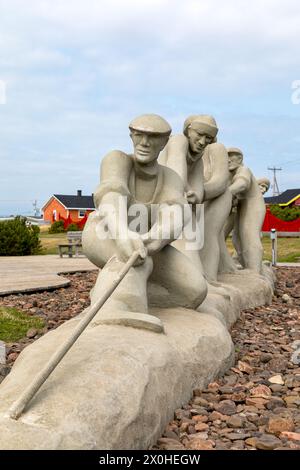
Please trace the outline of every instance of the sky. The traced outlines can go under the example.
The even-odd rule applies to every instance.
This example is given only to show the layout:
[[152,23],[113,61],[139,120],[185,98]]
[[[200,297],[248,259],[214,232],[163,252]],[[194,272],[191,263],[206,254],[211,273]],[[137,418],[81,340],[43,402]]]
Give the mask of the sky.
[[153,113],[162,115],[171,125],[174,133],[181,132],[184,119],[191,114],[211,114],[216,118],[219,128],[218,141],[228,146],[237,146],[243,150],[245,163],[257,177],[271,175],[267,168],[274,165],[283,168],[278,174],[279,189],[300,188],[300,4],[298,0],[168,0],[0,0],[0,215],[32,213],[34,199],[40,208],[53,193],[74,195],[78,189],[90,195],[98,184],[100,163],[104,155],[114,148],[129,152],[132,148],[127,125],[138,114]]

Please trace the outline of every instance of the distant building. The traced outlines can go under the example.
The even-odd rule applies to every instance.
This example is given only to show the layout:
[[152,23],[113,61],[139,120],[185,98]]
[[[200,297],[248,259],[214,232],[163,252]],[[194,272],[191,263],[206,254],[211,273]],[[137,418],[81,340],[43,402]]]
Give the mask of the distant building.
[[277,196],[271,197],[266,197],[264,198],[266,205],[278,204],[282,207],[293,206],[293,205],[300,206],[300,189],[289,189]]
[[55,221],[62,220],[68,220],[69,222],[80,223],[84,220],[86,220],[88,215],[95,210],[93,196],[83,196],[81,190],[78,190],[76,195],[68,195],[54,194],[42,208],[43,216],[43,220],[51,223]]
[[271,212],[270,206],[275,205],[279,205],[283,209],[287,207],[300,206],[300,189],[288,189],[281,194],[277,196],[264,198],[266,205],[266,214],[262,230],[263,233],[269,233],[271,229],[276,229],[279,235],[284,236],[288,234],[295,236],[300,236],[300,218],[290,221],[285,221],[278,218],[274,215]]

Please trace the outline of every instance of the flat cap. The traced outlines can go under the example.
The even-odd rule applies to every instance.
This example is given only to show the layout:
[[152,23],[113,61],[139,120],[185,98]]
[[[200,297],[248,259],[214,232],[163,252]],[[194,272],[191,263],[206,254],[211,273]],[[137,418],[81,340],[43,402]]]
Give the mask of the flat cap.
[[235,147],[231,147],[227,148],[228,155],[229,154],[235,153],[241,155],[243,158],[243,153],[239,148]]
[[170,135],[172,130],[170,125],[165,119],[158,115],[154,114],[144,114],[133,119],[129,125],[130,130],[135,130],[151,134]]

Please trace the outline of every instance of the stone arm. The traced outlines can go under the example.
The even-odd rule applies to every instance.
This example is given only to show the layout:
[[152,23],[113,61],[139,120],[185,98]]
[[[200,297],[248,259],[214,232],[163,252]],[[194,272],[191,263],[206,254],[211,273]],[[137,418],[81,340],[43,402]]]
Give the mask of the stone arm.
[[237,196],[242,193],[244,193],[250,188],[251,182],[251,171],[244,167],[242,167],[239,172],[239,168],[236,174],[233,178],[232,184],[229,186],[229,190],[230,190],[233,196]]
[[187,138],[183,135],[180,134],[178,135],[171,136],[166,147],[160,155],[158,160],[160,164],[166,166],[176,172],[180,177],[183,182],[183,185],[186,192],[188,191],[187,168],[187,159],[186,161],[189,146]]
[[156,216],[156,220],[147,233],[141,236],[142,240],[144,241],[150,255],[156,253],[175,240],[181,235],[184,225],[189,223],[192,215],[191,209],[183,195],[184,193],[184,189],[182,181],[171,169],[165,168],[165,182],[167,197],[160,203]]
[[140,258],[136,264],[140,264],[141,260],[146,257],[146,251],[143,243],[139,235],[130,231],[128,227],[128,220],[127,211],[128,205],[127,198],[131,195],[128,186],[129,177],[132,166],[132,161],[130,157],[121,151],[113,151],[106,155],[102,161],[100,176],[100,184],[97,188],[94,194],[94,198],[95,208],[98,210],[101,220],[105,219],[111,238],[115,240],[117,251],[116,255],[121,260],[125,262],[131,255],[136,250],[140,252]]
[[210,166],[211,176],[208,181],[204,183],[204,199],[206,200],[213,199],[223,194],[228,186],[229,182],[228,157],[227,151],[224,145],[219,143],[215,143],[208,146],[206,150],[209,153],[204,157],[204,171],[206,163],[205,162],[209,162]]

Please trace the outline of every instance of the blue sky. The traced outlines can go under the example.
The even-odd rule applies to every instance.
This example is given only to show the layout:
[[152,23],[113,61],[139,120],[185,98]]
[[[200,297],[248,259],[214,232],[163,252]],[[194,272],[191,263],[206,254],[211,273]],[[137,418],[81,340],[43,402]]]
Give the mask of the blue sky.
[[224,0],[183,0],[44,0],[0,0],[0,81],[5,83],[6,104],[0,104],[0,162],[0,214],[32,212],[32,201],[37,198],[39,207],[54,193],[71,194],[81,188],[84,194],[90,194],[98,183],[100,160],[111,149],[131,150],[131,143],[128,134],[128,123],[137,115],[151,112],[163,115],[170,123],[175,133],[180,132],[184,120],[189,114],[206,113],[214,115],[219,125],[219,141],[228,146],[239,146],[244,150],[245,162],[257,176],[268,175],[267,166],[280,165],[279,189],[300,187],[300,106],[292,103],[292,83],[300,78],[300,4],[298,0]]

